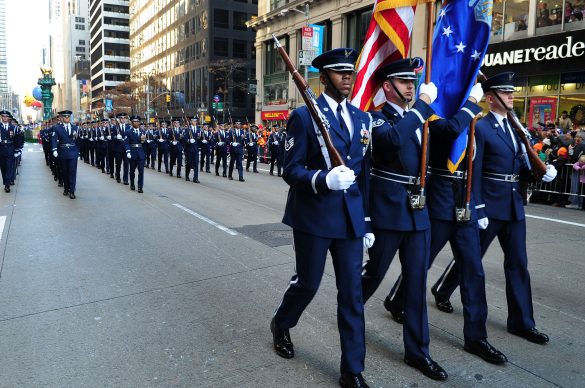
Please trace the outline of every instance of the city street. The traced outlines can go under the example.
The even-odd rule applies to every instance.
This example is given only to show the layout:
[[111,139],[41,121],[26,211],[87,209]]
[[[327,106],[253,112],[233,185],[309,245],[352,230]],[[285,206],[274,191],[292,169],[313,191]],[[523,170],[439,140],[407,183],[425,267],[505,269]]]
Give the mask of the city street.
[[[332,267],[329,262],[320,290],[291,334],[297,355],[288,361],[273,352],[269,322],[294,270],[292,231],[281,222],[289,186],[280,178],[268,175],[268,165],[260,164],[260,174],[245,173],[246,182],[229,181],[214,174],[199,173],[200,185],[146,169],[144,194],[138,194],[80,160],[75,201],[63,196],[45,163],[40,145],[26,144],[19,176],[11,193],[0,195],[1,257],[0,290],[0,387],[338,387],[340,349],[336,318],[336,286]],[[506,332],[507,307],[501,249],[495,242],[484,261],[489,309],[488,326],[489,341],[507,355],[509,362],[505,367],[492,365],[464,351],[462,308],[457,291],[453,299],[454,314],[439,313],[427,289],[432,356],[450,375],[445,384],[432,381],[403,363],[402,327],[391,319],[381,303],[401,269],[397,257],[380,289],[366,305],[367,354],[365,376],[371,387],[582,387],[585,380],[585,303],[585,255],[585,212],[530,204],[527,211],[529,265],[537,327],[552,338],[546,346],[533,344]],[[451,259],[448,247],[436,260],[428,275],[433,283]]]

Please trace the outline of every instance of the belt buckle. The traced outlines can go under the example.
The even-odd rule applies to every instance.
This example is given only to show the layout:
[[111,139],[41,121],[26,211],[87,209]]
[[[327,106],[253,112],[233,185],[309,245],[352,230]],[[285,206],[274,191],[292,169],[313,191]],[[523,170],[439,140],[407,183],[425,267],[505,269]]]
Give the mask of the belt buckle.
[[506,175],[505,177],[505,181],[508,182],[515,182],[517,181],[517,177],[519,177],[515,174],[510,174],[512,175]]

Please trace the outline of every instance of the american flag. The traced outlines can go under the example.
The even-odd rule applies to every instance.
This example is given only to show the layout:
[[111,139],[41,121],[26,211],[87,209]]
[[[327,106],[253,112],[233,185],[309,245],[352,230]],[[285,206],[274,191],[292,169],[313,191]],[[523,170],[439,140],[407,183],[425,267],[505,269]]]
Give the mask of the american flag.
[[356,80],[351,101],[353,105],[363,110],[369,110],[374,103],[374,107],[384,103],[384,96],[379,89],[379,85],[373,78],[374,72],[382,66],[397,59],[407,57],[413,28],[416,4],[425,2],[429,0],[376,0],[370,24],[366,36],[365,42],[358,60]]

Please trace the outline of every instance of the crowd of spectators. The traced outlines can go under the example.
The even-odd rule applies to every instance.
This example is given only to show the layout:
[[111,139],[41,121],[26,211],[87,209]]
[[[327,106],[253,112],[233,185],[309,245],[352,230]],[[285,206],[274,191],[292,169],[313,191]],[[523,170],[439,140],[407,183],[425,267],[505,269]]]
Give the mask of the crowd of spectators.
[[585,202],[582,198],[585,194],[585,125],[575,125],[568,116],[567,111],[563,111],[561,116],[554,122],[550,121],[543,125],[538,129],[532,129],[533,147],[540,157],[545,163],[554,165],[558,172],[557,178],[549,184],[541,185],[531,198],[531,202],[547,203],[556,206],[577,209],[584,209]]

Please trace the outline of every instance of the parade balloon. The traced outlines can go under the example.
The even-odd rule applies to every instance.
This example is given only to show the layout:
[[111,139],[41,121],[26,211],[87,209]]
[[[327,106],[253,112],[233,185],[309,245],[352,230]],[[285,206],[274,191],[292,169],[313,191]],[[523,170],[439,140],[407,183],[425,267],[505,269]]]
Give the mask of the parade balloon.
[[41,88],[37,86],[37,87],[34,88],[32,92],[33,97],[37,100],[42,100],[42,92]]
[[39,101],[33,101],[31,104],[32,107],[40,108],[42,107],[42,103]]

